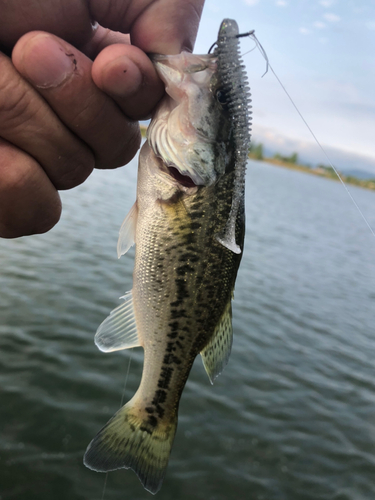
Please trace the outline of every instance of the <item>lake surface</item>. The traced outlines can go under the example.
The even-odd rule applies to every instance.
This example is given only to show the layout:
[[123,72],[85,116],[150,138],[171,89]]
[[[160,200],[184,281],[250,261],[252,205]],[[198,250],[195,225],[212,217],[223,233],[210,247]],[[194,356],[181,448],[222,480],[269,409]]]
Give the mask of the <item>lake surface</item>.
[[[249,162],[247,181],[247,231],[245,249],[235,291],[234,310],[234,344],[229,364],[212,387],[200,361],[196,360],[181,401],[179,424],[167,474],[158,498],[165,500],[227,500],[242,499],[267,500],[374,500],[375,496],[375,242],[339,183],[261,163]],[[139,383],[143,357],[142,349],[106,354],[99,352],[92,341],[97,327],[132,284],[133,250],[117,261],[116,245],[119,226],[135,199],[136,162],[115,172],[96,171],[84,185],[63,195],[64,210],[61,222],[49,234],[0,242],[0,500],[139,500],[151,498],[132,471],[116,471],[107,475],[89,471],[81,461],[90,440],[120,406],[132,397]],[[353,187],[351,192],[375,228],[375,193]]]

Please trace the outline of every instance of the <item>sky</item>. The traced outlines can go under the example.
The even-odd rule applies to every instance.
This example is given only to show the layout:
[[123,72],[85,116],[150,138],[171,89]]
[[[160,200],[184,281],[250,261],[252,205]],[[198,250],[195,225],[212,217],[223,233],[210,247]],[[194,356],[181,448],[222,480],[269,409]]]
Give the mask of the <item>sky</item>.
[[[231,18],[237,20],[241,33],[254,29],[258,39],[263,46],[273,69],[291,96],[316,136],[326,150],[338,170],[365,170],[375,174],[375,0],[206,0],[195,49],[195,53],[206,53],[217,37],[218,28],[223,18]],[[247,69],[252,96],[252,137],[255,142],[261,142],[272,151],[287,154],[297,151],[302,160],[313,165],[328,162],[270,70],[265,76],[266,63],[257,49],[249,52],[255,45],[252,40],[243,38],[241,44],[241,49]]]

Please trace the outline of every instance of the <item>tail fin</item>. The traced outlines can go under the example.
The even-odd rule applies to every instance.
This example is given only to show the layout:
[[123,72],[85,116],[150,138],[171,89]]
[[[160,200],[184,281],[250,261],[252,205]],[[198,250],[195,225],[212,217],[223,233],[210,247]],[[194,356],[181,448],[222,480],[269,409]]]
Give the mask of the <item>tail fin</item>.
[[137,475],[146,490],[154,494],[158,492],[161,487],[164,478],[177,425],[177,415],[173,422],[166,424],[136,407],[133,398],[115,414],[90,443],[84,457],[84,463],[88,468],[100,472],[105,472],[121,468],[132,469]]

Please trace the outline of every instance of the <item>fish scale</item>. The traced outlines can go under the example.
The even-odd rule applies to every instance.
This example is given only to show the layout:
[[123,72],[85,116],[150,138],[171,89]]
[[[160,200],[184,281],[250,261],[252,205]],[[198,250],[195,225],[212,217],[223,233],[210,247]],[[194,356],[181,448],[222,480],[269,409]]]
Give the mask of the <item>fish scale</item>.
[[[100,326],[95,337],[96,345],[105,352],[139,346],[144,348],[144,364],[140,386],[131,400],[115,414],[89,445],[84,460],[86,465],[95,471],[106,471],[122,468],[133,468],[146,490],[155,493],[161,488],[176,430],[179,401],[195,358],[200,353],[211,383],[227,364],[232,344],[231,302],[244,242],[244,190],[243,182],[247,151],[243,154],[238,149],[249,143],[247,117],[242,106],[248,99],[242,67],[235,73],[239,58],[236,22],[225,19],[219,32],[218,49],[214,54],[201,56],[185,53],[175,56],[153,56],[155,67],[166,86],[166,95],[155,112],[148,133],[148,139],[140,152],[136,202],[121,227],[118,248],[119,255],[125,253],[135,241],[136,246],[132,293],[125,295],[123,304],[117,307]],[[229,86],[228,77],[234,74],[234,87]],[[241,122],[246,125],[245,130],[237,130]],[[223,94],[228,95],[228,102],[221,102]],[[198,109],[194,99],[199,98]]]

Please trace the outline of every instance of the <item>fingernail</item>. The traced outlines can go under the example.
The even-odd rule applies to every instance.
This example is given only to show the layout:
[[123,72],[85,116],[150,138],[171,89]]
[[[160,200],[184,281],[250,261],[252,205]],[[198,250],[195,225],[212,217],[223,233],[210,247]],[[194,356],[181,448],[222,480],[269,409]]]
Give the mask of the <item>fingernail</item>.
[[23,58],[23,68],[27,77],[36,87],[43,88],[49,88],[58,86],[64,81],[76,70],[77,64],[74,53],[66,50],[62,45],[50,36],[42,35],[38,35],[31,41]]

